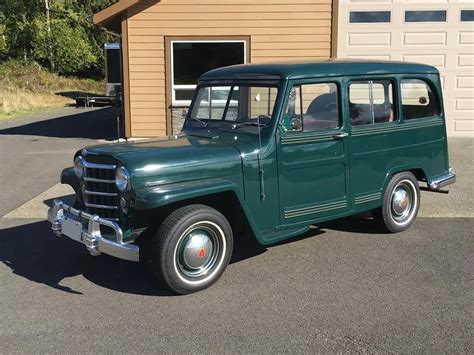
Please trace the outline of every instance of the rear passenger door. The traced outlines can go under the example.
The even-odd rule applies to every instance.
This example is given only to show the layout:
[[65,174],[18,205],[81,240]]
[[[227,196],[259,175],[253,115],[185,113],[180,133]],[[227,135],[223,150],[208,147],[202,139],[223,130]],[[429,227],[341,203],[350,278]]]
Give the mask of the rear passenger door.
[[282,224],[292,224],[322,219],[344,213],[349,210],[348,197],[349,193],[348,178],[347,133],[343,124],[341,104],[341,85],[336,81],[325,81],[321,82],[293,82],[288,94],[286,106],[279,129],[278,156],[280,203]]
[[353,199],[352,203],[356,210],[368,210],[379,206],[381,202],[383,186],[387,173],[393,165],[403,162],[402,154],[399,150],[400,143],[397,132],[400,128],[396,91],[397,85],[396,79],[390,78],[367,77],[349,80],[347,84],[347,98],[346,103],[351,126],[350,150],[351,170],[351,183],[353,194]]

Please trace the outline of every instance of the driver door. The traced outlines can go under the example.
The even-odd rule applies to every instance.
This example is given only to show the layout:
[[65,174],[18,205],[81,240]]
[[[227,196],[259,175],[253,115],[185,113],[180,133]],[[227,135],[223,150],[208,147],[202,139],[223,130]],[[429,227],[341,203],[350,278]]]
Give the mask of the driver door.
[[280,128],[278,147],[279,191],[281,211],[281,223],[284,225],[315,221],[347,213],[350,209],[349,202],[349,176],[347,128],[343,125],[340,83],[335,82],[295,82],[291,87]]

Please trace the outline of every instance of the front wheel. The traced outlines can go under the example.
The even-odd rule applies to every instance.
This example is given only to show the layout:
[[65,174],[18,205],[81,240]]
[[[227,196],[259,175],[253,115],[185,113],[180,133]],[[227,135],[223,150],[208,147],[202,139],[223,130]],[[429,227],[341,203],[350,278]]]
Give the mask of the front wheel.
[[403,231],[409,228],[415,219],[419,209],[420,203],[420,192],[418,182],[415,176],[409,172],[404,172],[396,174],[392,177],[387,186],[385,193],[382,207],[372,211],[374,219],[388,231],[394,233]]
[[233,237],[231,228],[227,220],[221,213],[214,209],[203,205],[190,205],[178,209],[170,214],[163,222],[153,240],[152,261],[153,270],[158,278],[173,291],[179,294],[186,294],[202,290],[210,286],[217,281],[226,268],[231,258],[233,246]]

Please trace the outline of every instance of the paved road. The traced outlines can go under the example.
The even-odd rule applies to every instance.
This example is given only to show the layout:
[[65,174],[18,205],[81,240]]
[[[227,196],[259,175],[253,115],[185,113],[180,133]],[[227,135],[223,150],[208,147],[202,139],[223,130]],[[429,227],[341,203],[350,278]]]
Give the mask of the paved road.
[[238,252],[222,279],[213,287],[203,292],[187,296],[170,296],[154,282],[146,266],[124,262],[106,256],[93,258],[72,241],[53,238],[45,221],[8,221],[0,235],[0,352],[153,352],[164,351],[205,353],[210,352],[381,352],[472,353],[474,349],[473,338],[473,221],[468,219],[419,219],[411,231],[395,235],[374,234],[370,222],[347,221],[316,230],[299,240],[266,249],[257,247],[250,243],[241,243],[237,248]]
[[42,112],[8,120],[0,120],[0,164],[2,168],[0,174],[1,197],[0,212],[0,217],[24,203],[52,186],[58,182],[60,170],[67,166],[71,166],[74,153],[83,146],[96,143],[98,139],[113,137],[115,133],[115,108],[95,109],[79,109],[67,107],[50,111]]
[[[213,287],[203,292],[186,296],[171,296],[153,280],[147,266],[117,260],[107,256],[93,258],[79,245],[70,240],[54,238],[47,223],[41,220],[0,218],[0,353],[19,352],[152,352],[163,351],[188,352],[425,352],[473,353],[473,337],[474,218],[419,218],[411,230],[397,235],[380,234],[369,219],[353,218],[327,224],[293,241],[265,249],[254,244],[245,236],[241,236],[231,264],[221,280]],[[81,121],[59,117],[66,112],[56,112],[57,121],[48,120],[44,116],[25,119],[0,130],[1,196],[0,215],[14,209],[55,184],[59,169],[68,164],[75,150],[100,138],[97,130],[80,131],[77,124],[86,122],[110,128],[111,121],[106,110],[82,111]],[[448,210],[459,211],[459,197],[466,208],[472,208],[467,181],[472,181],[472,166],[465,164],[459,189],[463,191]],[[452,161],[461,162],[472,158],[467,148],[472,141],[453,140],[454,148],[460,150]],[[444,205],[453,197],[434,194],[433,199]],[[58,122],[68,129],[66,135],[55,127]],[[32,171],[41,172],[32,177]]]

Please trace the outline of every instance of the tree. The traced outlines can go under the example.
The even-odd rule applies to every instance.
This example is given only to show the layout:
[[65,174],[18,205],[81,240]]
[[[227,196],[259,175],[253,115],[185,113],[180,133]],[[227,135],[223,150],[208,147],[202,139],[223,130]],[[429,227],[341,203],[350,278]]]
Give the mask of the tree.
[[111,4],[114,0],[0,0],[0,59],[15,59],[32,60],[61,73],[74,73],[85,74],[93,72],[97,73],[101,71],[104,65],[103,46],[107,41],[115,40],[87,20],[90,16]]

